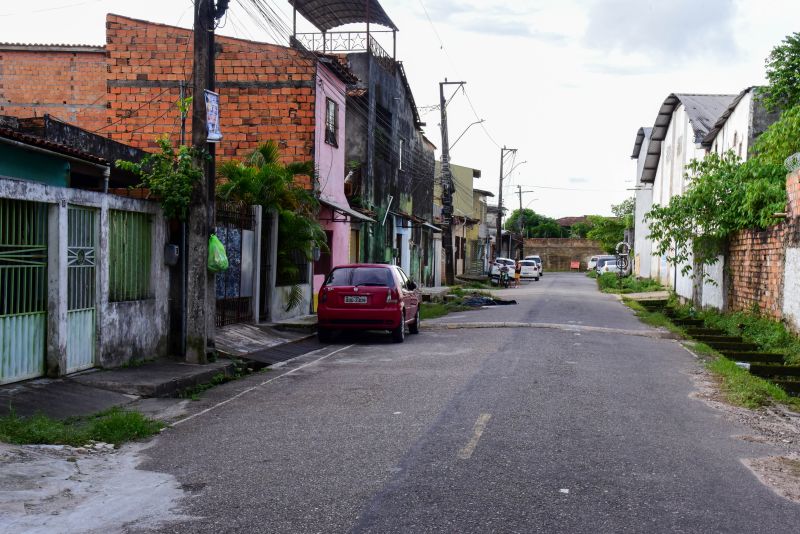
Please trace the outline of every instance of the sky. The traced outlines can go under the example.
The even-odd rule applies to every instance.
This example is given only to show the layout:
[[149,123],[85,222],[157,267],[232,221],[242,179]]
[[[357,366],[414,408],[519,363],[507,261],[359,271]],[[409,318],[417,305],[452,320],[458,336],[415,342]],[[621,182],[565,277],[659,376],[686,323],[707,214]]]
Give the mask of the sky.
[[[523,189],[522,205],[552,218],[590,214],[611,215],[611,206],[633,195],[635,164],[629,159],[638,127],[652,125],[662,101],[672,92],[736,94],[746,87],[764,83],[764,60],[772,48],[798,27],[800,2],[787,0],[538,0],[512,3],[503,0],[381,0],[381,4],[398,28],[396,57],[403,62],[428,136],[437,146],[441,144],[439,109],[439,81],[467,81],[465,89],[454,95],[447,109],[451,144],[469,127],[450,153],[452,162],[483,171],[475,187],[498,193],[501,147],[516,148],[505,161],[504,205],[513,209],[519,206],[518,185]],[[190,28],[193,3],[189,0],[32,0],[22,3],[0,3],[0,42],[105,44],[105,16],[108,12]],[[253,16],[252,0],[231,0],[229,13],[218,33],[286,45],[292,10],[287,0],[260,0],[275,12],[273,25]],[[311,29],[300,20],[300,30]]]

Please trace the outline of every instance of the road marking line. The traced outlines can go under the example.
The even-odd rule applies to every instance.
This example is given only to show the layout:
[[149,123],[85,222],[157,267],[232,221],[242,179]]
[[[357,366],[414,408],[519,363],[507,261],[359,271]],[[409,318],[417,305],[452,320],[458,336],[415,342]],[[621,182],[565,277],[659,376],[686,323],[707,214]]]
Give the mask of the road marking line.
[[[227,399],[189,416],[174,422],[167,427],[171,428],[188,421],[194,418],[212,411],[240,397],[261,387],[269,384],[281,378],[294,373],[304,368],[317,363],[351,347],[355,346],[355,343],[336,350],[326,355],[279,375],[247,389]],[[307,356],[325,349],[323,348],[307,353],[302,356]]]
[[491,419],[492,415],[487,413],[483,413],[478,418],[473,428],[473,434],[470,440],[458,453],[458,458],[464,460],[470,459],[484,431],[489,420]]

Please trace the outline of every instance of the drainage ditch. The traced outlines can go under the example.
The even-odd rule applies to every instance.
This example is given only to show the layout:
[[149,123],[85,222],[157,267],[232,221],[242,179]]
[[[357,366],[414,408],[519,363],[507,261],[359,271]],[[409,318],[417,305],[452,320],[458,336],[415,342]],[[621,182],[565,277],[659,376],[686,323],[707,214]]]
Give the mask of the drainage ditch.
[[651,301],[637,301],[648,311],[661,313],[668,317],[672,323],[683,329],[688,337],[696,341],[704,343],[730,360],[747,369],[752,374],[768,380],[779,386],[789,394],[795,396],[800,396],[800,365],[787,364],[783,354],[763,350],[758,344],[747,341],[740,335],[731,335],[723,330],[707,327],[703,320],[683,315],[668,305],[666,300],[655,300]]

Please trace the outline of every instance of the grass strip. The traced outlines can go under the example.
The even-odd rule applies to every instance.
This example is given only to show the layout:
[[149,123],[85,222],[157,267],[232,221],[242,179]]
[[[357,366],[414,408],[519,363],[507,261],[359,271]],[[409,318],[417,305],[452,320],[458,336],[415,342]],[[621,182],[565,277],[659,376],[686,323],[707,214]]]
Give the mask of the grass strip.
[[21,417],[12,412],[6,416],[0,417],[0,441],[12,444],[57,444],[81,446],[92,440],[116,444],[149,437],[159,432],[166,425],[161,421],[150,419],[138,412],[125,410],[116,407],[88,417],[75,417],[63,420],[58,420],[39,414],[28,417]]
[[616,273],[604,273],[597,278],[600,290],[607,293],[619,294],[649,292],[660,291],[664,289],[660,283],[654,280],[632,276],[618,277]]
[[734,362],[722,356],[719,356],[705,363],[707,368],[720,379],[723,392],[727,400],[733,404],[753,409],[771,404],[775,402],[787,405],[795,409],[800,408],[800,399],[791,396],[778,386],[760,377],[753,375],[746,369],[739,366]]

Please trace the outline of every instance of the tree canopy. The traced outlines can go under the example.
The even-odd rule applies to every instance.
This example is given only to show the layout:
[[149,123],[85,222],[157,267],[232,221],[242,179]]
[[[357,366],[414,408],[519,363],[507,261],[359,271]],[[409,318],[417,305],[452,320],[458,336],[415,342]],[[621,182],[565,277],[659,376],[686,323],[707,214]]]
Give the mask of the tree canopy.
[[514,210],[511,215],[507,218],[504,226],[506,230],[517,232],[520,230],[520,216],[524,224],[522,232],[526,237],[537,238],[552,238],[567,237],[566,232],[558,224],[554,219],[538,214],[534,211],[528,208],[521,210]]
[[773,48],[766,60],[766,77],[769,83],[760,92],[764,104],[770,110],[785,110],[800,104],[800,33],[793,33],[785,38],[780,44]]

